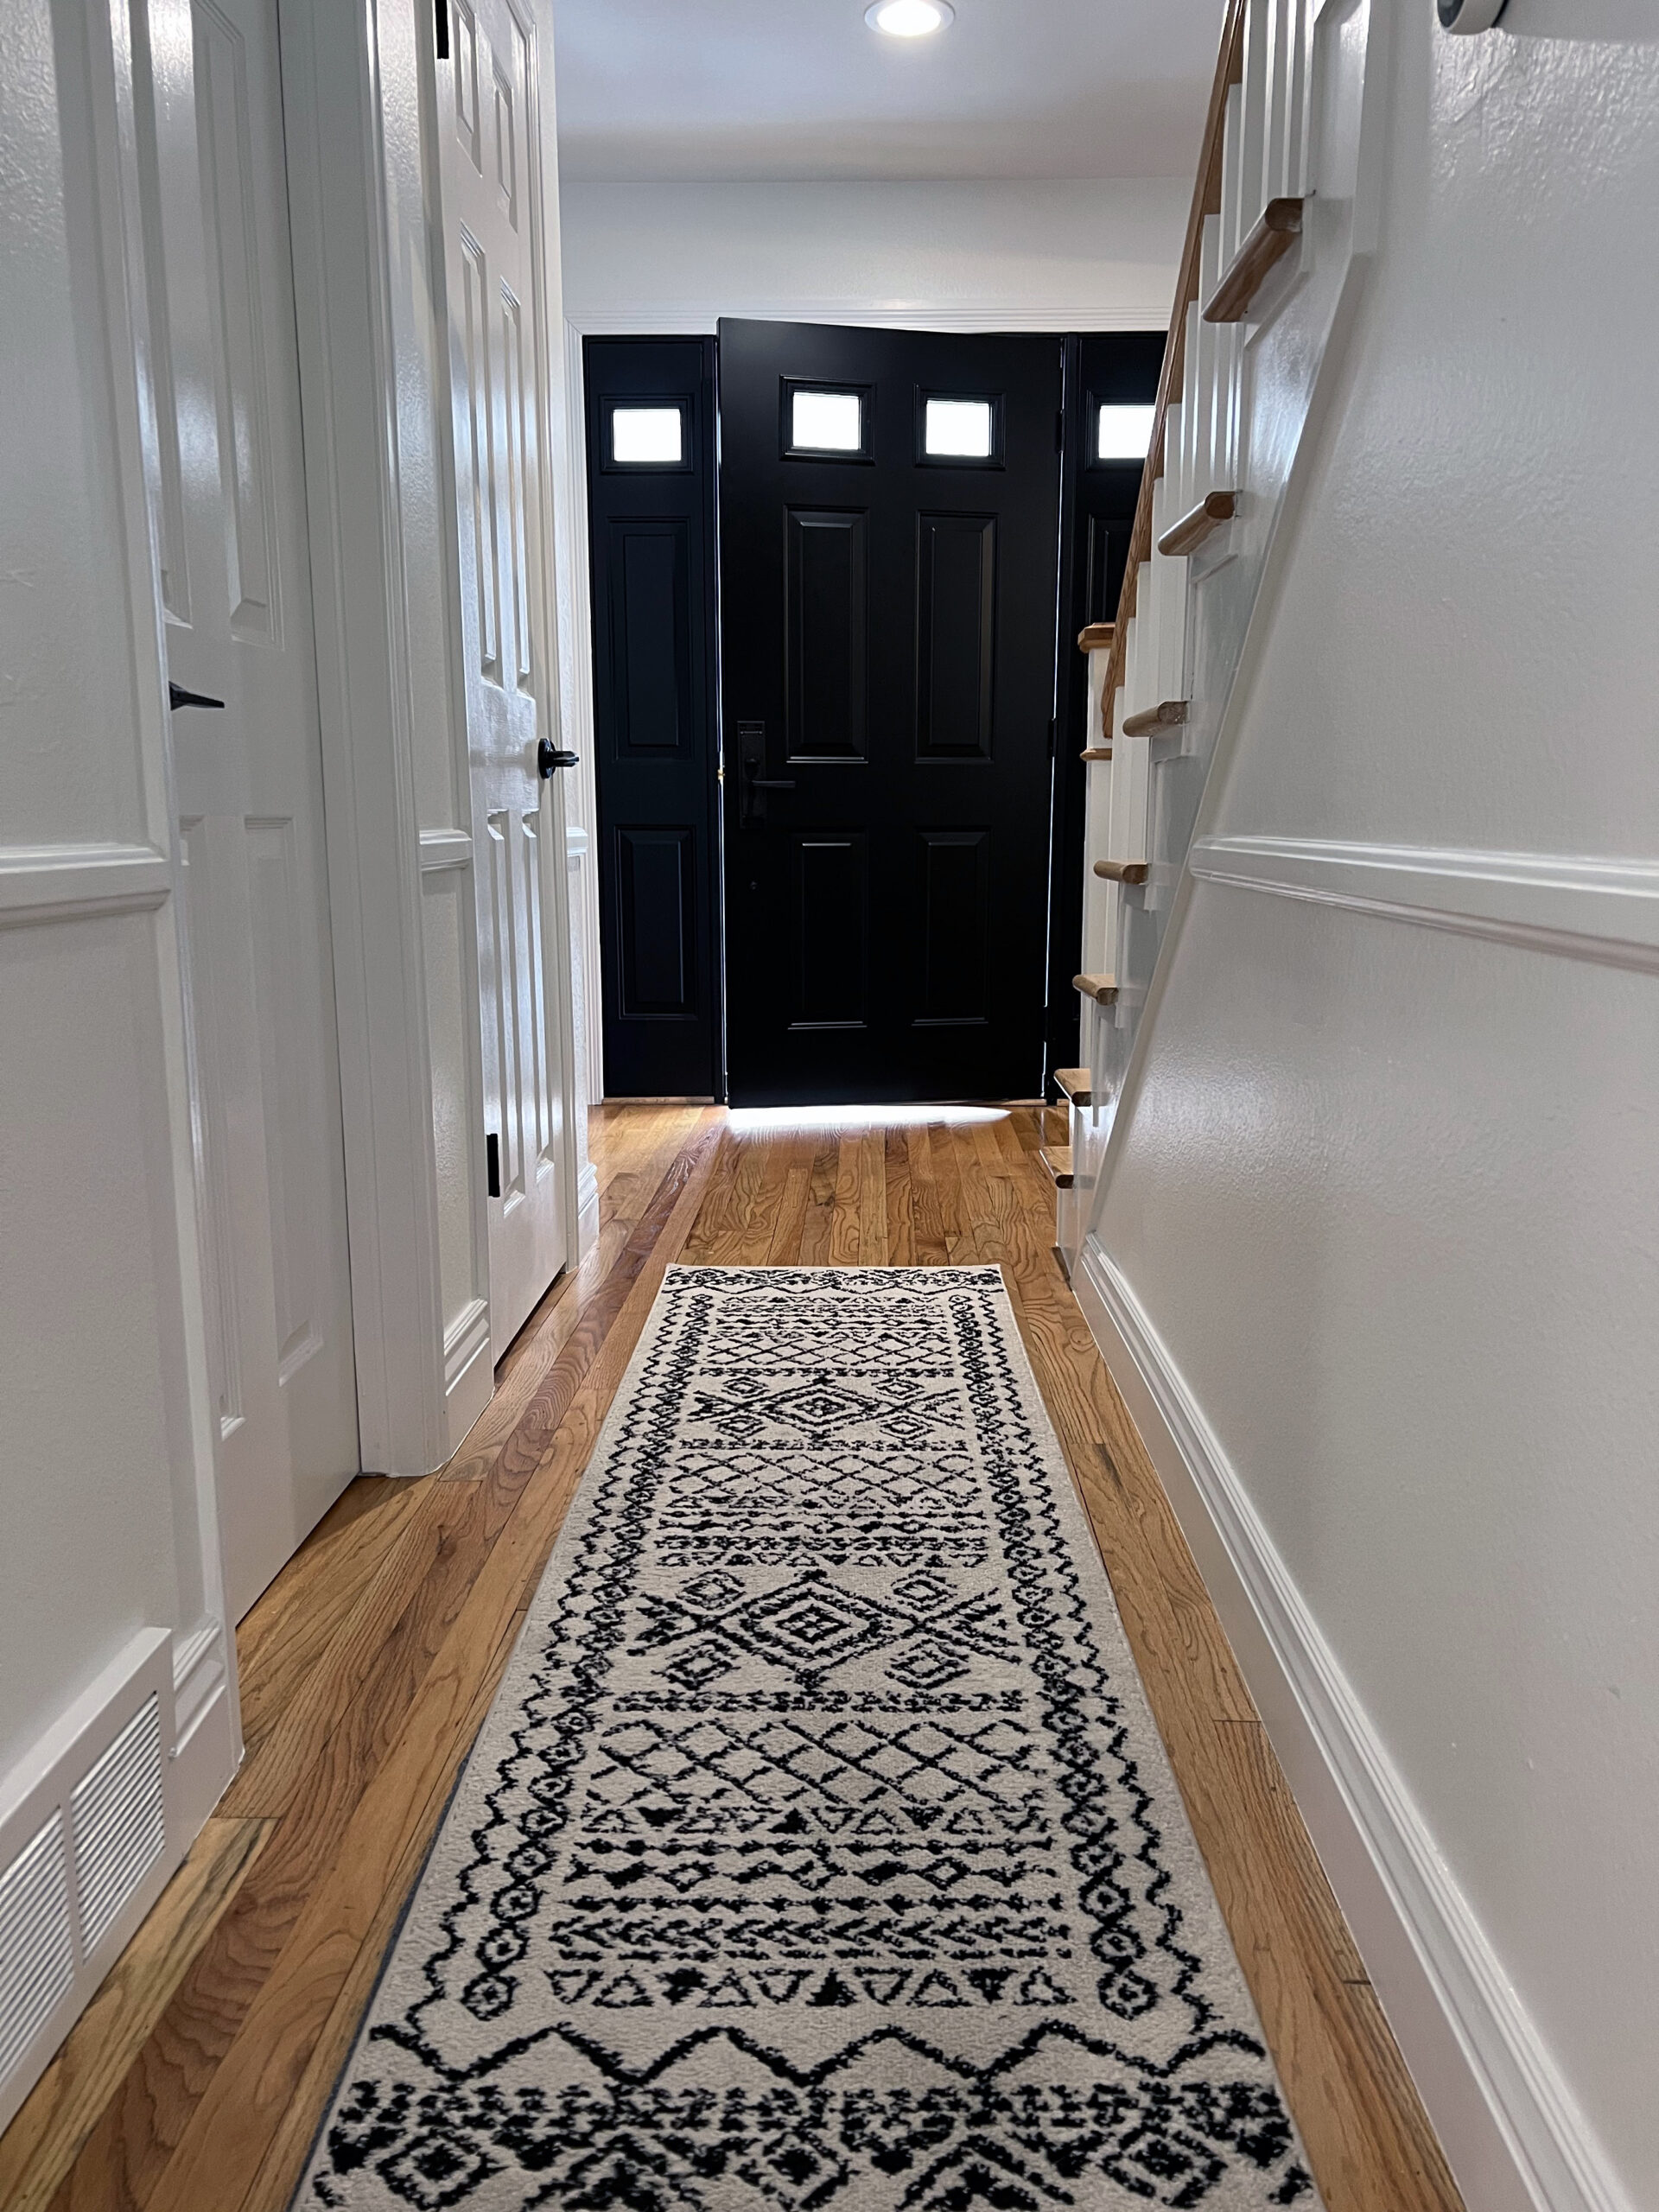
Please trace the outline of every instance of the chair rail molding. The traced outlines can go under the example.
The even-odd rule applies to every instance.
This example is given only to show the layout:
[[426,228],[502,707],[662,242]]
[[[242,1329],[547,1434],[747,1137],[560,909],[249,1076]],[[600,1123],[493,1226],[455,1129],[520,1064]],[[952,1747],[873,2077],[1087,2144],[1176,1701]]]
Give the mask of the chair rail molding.
[[0,848],[0,927],[21,925],[50,918],[60,920],[140,911],[158,906],[169,898],[174,887],[171,855],[151,845],[113,843]]
[[1351,910],[1618,967],[1659,972],[1659,862],[1557,855],[1232,835],[1199,836],[1190,851],[1189,869],[1200,880]]

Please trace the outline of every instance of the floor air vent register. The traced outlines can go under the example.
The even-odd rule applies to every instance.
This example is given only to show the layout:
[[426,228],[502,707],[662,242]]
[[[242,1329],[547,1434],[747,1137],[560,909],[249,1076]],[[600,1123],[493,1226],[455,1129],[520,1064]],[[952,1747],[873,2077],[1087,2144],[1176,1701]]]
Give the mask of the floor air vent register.
[[170,1874],[178,1858],[168,1815],[166,1771],[175,1738],[170,1635],[165,1630],[141,1631],[0,1786],[0,2129],[6,2126]]

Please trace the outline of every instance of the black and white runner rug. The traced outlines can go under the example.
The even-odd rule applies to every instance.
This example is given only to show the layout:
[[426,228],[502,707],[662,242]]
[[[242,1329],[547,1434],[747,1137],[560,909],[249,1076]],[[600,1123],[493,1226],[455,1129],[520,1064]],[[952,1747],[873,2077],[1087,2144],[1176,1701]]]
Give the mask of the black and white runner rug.
[[298,2203],[314,2208],[635,2208],[637,2212],[989,2212],[1163,2206],[1228,2211],[1317,2201],[1090,1534],[1041,1404],[997,1269],[672,1269],[617,1399],[325,2121]]

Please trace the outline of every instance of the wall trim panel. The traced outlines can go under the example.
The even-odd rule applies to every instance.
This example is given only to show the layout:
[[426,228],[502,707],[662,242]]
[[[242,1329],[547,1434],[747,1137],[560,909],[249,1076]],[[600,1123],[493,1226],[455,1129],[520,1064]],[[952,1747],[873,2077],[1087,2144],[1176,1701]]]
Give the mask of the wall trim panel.
[[1316,1846],[1471,2212],[1636,2212],[1473,1913],[1455,1883],[1406,1787],[1206,1417],[1132,1287],[1091,1233],[1072,1287],[1180,1520]]

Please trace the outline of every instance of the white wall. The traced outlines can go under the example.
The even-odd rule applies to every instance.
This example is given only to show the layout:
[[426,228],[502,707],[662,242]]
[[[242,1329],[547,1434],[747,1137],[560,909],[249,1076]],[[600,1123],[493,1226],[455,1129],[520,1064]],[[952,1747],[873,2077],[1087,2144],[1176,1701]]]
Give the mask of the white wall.
[[1398,1780],[1440,1862],[1585,2124],[1535,2085],[1541,2128],[1568,2147],[1534,2191],[1559,2207],[1659,2203],[1659,536],[1654,387],[1659,350],[1659,33],[1635,0],[1515,0],[1492,36],[1449,39],[1420,0],[1396,8],[1382,247],[1262,604],[1182,895],[1108,1156],[1096,1235],[1272,1550],[1287,1595],[1356,1700],[1365,1756]]
[[945,327],[1159,328],[1166,325],[1191,192],[1183,179],[1141,179],[1083,182],[565,183],[562,194],[566,313],[587,330],[641,330],[648,311],[664,332],[712,329],[718,315],[760,315],[804,320],[942,321]]

